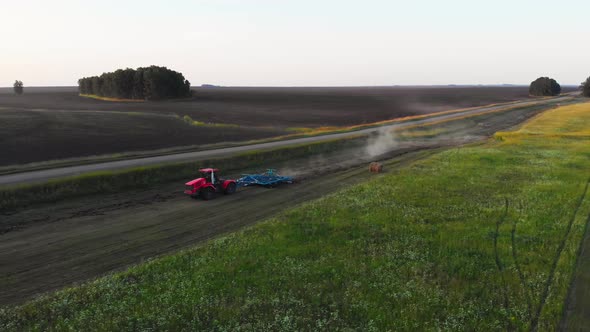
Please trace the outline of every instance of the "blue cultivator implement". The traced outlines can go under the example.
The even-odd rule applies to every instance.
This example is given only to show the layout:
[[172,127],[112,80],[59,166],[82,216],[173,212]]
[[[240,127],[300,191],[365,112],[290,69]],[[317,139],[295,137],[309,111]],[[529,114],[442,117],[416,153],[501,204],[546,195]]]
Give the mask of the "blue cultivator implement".
[[286,183],[293,183],[294,180],[293,177],[287,176],[282,176],[278,175],[274,169],[268,169],[265,173],[257,174],[244,174],[241,178],[236,181],[238,186],[248,186],[255,185],[267,187],[273,187],[279,184]]

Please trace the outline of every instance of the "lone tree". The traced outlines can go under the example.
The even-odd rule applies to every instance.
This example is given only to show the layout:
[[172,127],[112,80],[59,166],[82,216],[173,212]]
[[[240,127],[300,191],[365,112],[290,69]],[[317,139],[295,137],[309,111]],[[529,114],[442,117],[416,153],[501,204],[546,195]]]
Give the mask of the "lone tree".
[[554,79],[547,77],[540,77],[531,83],[529,90],[529,94],[535,96],[555,96],[559,95],[561,91],[561,87]]
[[586,97],[590,97],[590,77],[588,77],[584,83],[583,81],[580,87],[581,92],[582,90],[582,95]]
[[23,82],[18,80],[16,80],[13,86],[14,92],[18,95],[24,94],[23,93],[24,89],[23,86]]

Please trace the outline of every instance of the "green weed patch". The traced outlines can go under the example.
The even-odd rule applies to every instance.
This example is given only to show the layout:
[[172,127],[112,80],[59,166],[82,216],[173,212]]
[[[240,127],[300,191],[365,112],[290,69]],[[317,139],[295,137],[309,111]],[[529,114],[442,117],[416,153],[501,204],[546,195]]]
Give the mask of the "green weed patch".
[[194,120],[188,115],[184,115],[182,118],[183,121],[190,125],[195,126],[199,126],[220,127],[239,127],[239,125],[232,124],[218,123],[208,123],[200,121]]

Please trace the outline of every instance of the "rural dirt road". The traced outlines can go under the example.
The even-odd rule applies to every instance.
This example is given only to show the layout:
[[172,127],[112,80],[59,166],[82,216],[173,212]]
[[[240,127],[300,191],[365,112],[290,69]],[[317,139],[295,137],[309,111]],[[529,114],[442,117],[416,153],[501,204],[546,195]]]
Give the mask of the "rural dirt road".
[[[273,189],[257,188],[245,188],[234,195],[223,197],[210,201],[193,200],[183,195],[183,183],[168,183],[148,189],[111,194],[96,195],[36,206],[0,216],[0,305],[21,303],[42,293],[62,288],[139,263],[147,259],[196,245],[206,240],[244,227],[269,218],[286,209],[373,177],[367,170],[367,160],[361,157],[362,153],[356,149],[352,151],[337,151],[327,154],[305,158],[271,166],[288,175],[297,175],[302,181],[296,184]],[[503,112],[496,112],[465,119],[448,122],[450,130],[441,135],[399,144],[383,155],[372,159],[384,160],[386,172],[395,172],[396,168],[411,163],[440,149],[482,140],[497,131],[512,127],[539,113],[539,108],[525,108]],[[231,177],[240,174],[226,174]]]
[[463,117],[467,115],[475,115],[508,107],[528,106],[533,105],[549,104],[567,100],[570,96],[558,97],[532,101],[528,100],[506,104],[474,108],[460,112],[436,116],[414,121],[364,129],[351,132],[332,134],[263,143],[216,149],[150,157],[107,162],[85,165],[56,168],[4,175],[0,176],[0,185],[15,185],[27,183],[39,182],[62,177],[78,175],[91,172],[113,170],[152,165],[196,160],[224,156],[255,150],[274,148],[333,139],[348,137],[352,135],[366,135],[386,129],[400,129],[410,125],[417,125]]

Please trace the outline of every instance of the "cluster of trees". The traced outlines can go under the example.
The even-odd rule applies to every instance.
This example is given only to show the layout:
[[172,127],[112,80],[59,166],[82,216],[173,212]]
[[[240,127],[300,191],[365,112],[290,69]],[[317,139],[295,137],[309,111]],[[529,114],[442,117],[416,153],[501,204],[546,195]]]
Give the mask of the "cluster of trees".
[[580,87],[581,92],[582,90],[582,95],[586,97],[590,97],[590,77],[588,77],[584,83],[583,81]]
[[19,95],[23,94],[24,90],[24,86],[22,81],[16,80],[14,84],[13,83],[13,87],[15,94]]
[[535,96],[558,96],[561,92],[561,86],[557,82],[557,81],[551,78],[547,77],[540,77],[531,83],[529,90],[529,94]]
[[99,76],[87,77],[78,80],[79,90],[80,94],[88,94],[113,98],[155,100],[162,99],[187,97],[191,95],[190,82],[180,73],[165,67],[153,66],[148,67],[140,67],[135,70],[130,68],[117,70],[113,72],[105,73]]

